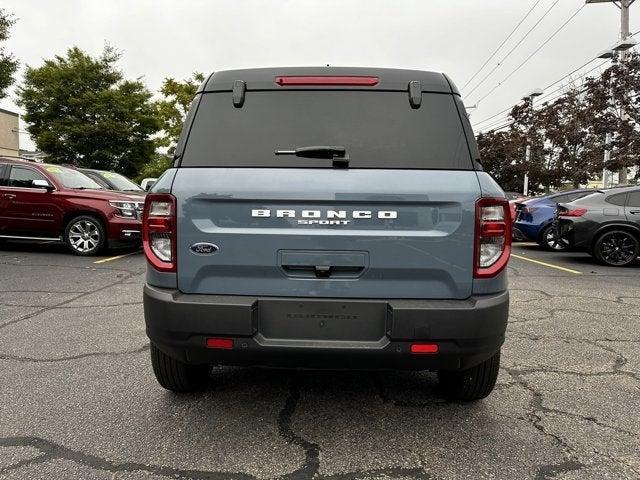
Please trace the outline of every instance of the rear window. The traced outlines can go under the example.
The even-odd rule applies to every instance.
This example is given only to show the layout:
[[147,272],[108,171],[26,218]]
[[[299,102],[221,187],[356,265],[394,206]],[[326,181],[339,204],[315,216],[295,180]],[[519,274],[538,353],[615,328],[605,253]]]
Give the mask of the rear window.
[[608,203],[619,206],[624,206],[625,204],[627,194],[625,193],[620,193],[622,194],[611,195],[605,198],[605,201]]
[[181,163],[183,167],[215,166],[224,167],[331,167],[331,160],[275,155],[275,150],[292,150],[299,147],[314,146],[341,146],[346,148],[350,168],[447,169],[472,170],[473,166],[462,124],[452,94],[423,93],[422,103],[419,109],[411,109],[407,92],[318,90],[272,91],[248,91],[242,108],[233,107],[231,92],[204,93],[190,132]]
[[576,192],[569,194],[568,195],[568,201],[571,202],[578,199],[583,198],[594,193],[593,191],[585,191],[581,192]]

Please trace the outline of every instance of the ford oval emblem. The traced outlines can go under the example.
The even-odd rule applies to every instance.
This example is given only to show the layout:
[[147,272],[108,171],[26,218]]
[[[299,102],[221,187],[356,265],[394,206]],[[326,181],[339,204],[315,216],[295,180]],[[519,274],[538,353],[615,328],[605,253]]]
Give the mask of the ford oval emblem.
[[190,245],[190,249],[194,254],[199,255],[211,255],[216,253],[219,249],[217,245],[210,243],[204,242],[201,242]]

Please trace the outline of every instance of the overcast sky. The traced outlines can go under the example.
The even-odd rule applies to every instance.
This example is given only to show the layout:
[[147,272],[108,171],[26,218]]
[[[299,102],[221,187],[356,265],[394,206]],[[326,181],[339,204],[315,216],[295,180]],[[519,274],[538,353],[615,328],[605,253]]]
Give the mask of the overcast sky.
[[[17,21],[6,47],[25,65],[35,66],[75,45],[93,54],[99,54],[107,42],[123,52],[120,67],[128,77],[140,77],[156,92],[165,76],[185,78],[195,71],[206,72],[241,67],[318,65],[403,67],[447,72],[461,88],[537,0],[223,0],[214,1],[164,0],[2,0],[2,7],[15,15]],[[584,63],[617,40],[619,32],[619,11],[612,3],[587,6],[533,58],[472,111],[472,123],[505,109],[533,89],[546,86]],[[549,14],[513,53],[465,102],[470,105],[498,84],[582,5],[585,0],[560,0]],[[556,0],[541,0],[530,16],[485,71],[489,72]],[[631,6],[631,32],[640,28],[640,5]],[[12,95],[0,101],[0,107],[18,111]],[[21,147],[33,147],[24,133],[21,138]]]

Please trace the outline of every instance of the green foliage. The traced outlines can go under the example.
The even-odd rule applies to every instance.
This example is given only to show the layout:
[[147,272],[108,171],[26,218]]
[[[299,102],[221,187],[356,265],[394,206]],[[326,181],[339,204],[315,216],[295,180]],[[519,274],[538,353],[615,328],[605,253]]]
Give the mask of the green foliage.
[[600,77],[589,79],[586,83],[586,95],[593,130],[602,140],[608,132],[612,136],[609,147],[611,160],[606,165],[608,169],[613,170],[640,165],[640,55],[632,52],[623,63],[615,57],[611,66],[604,71]]
[[500,132],[488,131],[490,132],[478,134],[477,140],[483,162],[483,166],[484,170],[491,174],[494,178],[505,191],[521,191],[522,189],[524,172],[523,168],[524,150],[519,149],[513,142],[513,139],[509,132]]
[[[11,53],[6,52],[5,48],[0,46],[0,99],[6,97],[8,87],[13,84],[14,79],[13,77],[18,67],[18,62]],[[0,44],[8,39],[10,35],[10,28],[15,22],[13,17],[0,8]]]
[[25,111],[24,119],[28,125],[28,129],[38,148],[48,154],[48,161],[56,163],[69,163],[85,167],[114,170],[132,177],[154,156],[155,143],[152,137],[161,127],[155,106],[151,101],[151,94],[140,80],[124,80],[122,73],[114,67],[121,55],[108,45],[99,57],[92,57],[77,47],[70,48],[64,56],[57,56],[44,62],[39,68],[27,67],[23,85],[18,91],[18,103]]
[[153,158],[142,167],[136,179],[138,183],[142,181],[142,179],[147,178],[158,178],[166,170],[172,166],[172,160],[171,156],[167,155],[159,154],[154,154]]
[[157,103],[158,107],[158,113],[162,123],[163,134],[159,142],[160,146],[168,147],[169,154],[173,153],[182,129],[185,118],[199,86],[204,80],[204,74],[195,72],[192,77],[181,82],[171,78],[165,78],[160,92],[165,98]]

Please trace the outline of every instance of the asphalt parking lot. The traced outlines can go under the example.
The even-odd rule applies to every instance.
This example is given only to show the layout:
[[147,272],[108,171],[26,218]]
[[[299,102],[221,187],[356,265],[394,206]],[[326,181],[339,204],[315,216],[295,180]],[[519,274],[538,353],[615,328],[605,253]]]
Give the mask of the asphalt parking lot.
[[528,244],[516,244],[510,267],[511,313],[498,387],[488,399],[475,404],[446,403],[432,373],[301,371],[228,368],[214,370],[212,386],[205,394],[177,396],[160,388],[151,371],[141,303],[145,264],[140,252],[117,258],[77,258],[56,245],[6,244],[0,254],[0,479],[150,479],[179,478],[210,479],[381,479],[385,478],[467,479],[489,478],[506,479],[636,479],[640,476],[640,264],[618,270],[595,265],[587,255],[545,253]]

